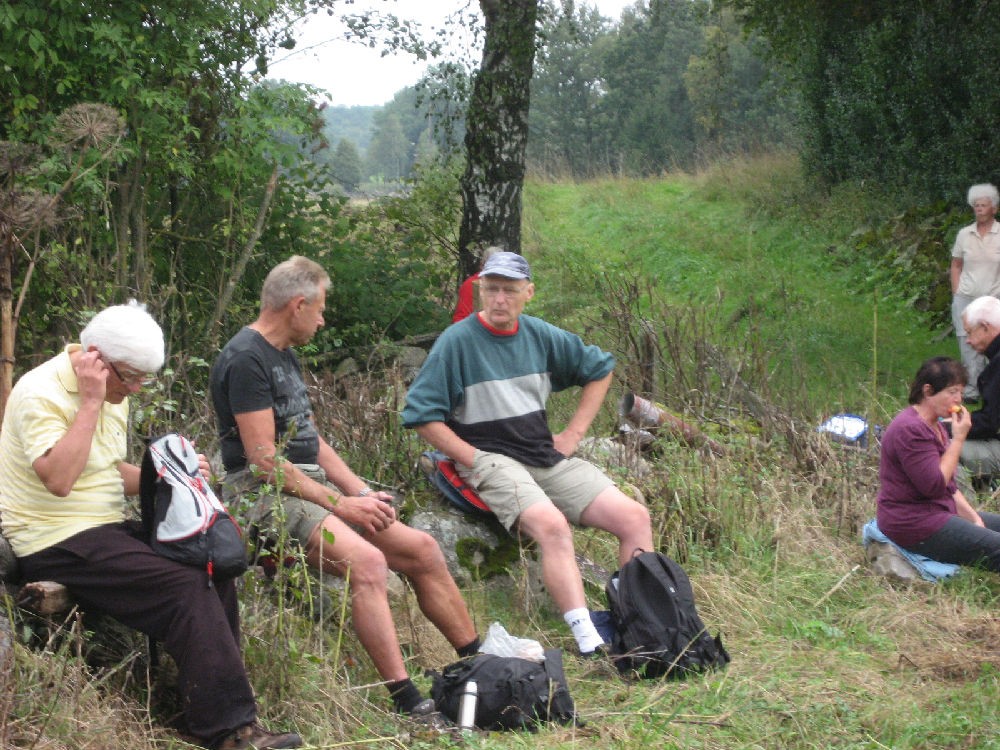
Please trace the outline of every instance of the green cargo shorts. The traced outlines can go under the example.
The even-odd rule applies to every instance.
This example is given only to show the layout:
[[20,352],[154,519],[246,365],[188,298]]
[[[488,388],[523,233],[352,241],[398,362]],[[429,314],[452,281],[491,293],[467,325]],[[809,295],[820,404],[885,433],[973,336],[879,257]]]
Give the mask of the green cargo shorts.
[[[259,533],[272,538],[278,536],[281,530],[279,526],[283,515],[286,533],[304,550],[312,534],[319,524],[330,514],[328,510],[314,503],[296,496],[280,493],[271,486],[267,492],[260,489],[266,485],[256,473],[246,468],[227,474],[222,481],[222,500],[229,507],[234,507],[248,495],[253,494],[253,502],[246,515],[247,524]],[[310,478],[328,485],[339,496],[339,491],[326,481],[325,471],[316,464],[295,464],[299,469]],[[280,506],[282,513],[276,512]]]

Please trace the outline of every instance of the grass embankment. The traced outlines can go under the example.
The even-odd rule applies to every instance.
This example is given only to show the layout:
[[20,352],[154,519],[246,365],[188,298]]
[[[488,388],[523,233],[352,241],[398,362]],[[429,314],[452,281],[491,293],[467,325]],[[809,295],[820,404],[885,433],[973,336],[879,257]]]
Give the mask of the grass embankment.
[[[876,455],[835,449],[814,434],[817,417],[845,407],[883,423],[902,405],[907,381],[925,355],[955,349],[951,339],[935,344],[917,314],[893,302],[879,301],[875,326],[876,295],[828,260],[828,252],[868,216],[859,198],[809,196],[788,163],[777,160],[727,165],[703,176],[584,184],[531,184],[527,192],[525,252],[534,264],[539,292],[529,309],[602,341],[619,356],[618,381],[593,432],[611,433],[615,398],[647,376],[658,399],[712,431],[728,450],[718,459],[664,439],[649,475],[629,477],[648,497],[661,548],[681,560],[693,579],[702,617],[713,631],[719,628],[734,660],[726,670],[680,682],[626,683],[568,654],[565,669],[586,728],[547,728],[534,735],[500,734],[468,737],[466,748],[590,748],[986,748],[998,746],[996,643],[1000,627],[994,615],[1000,588],[994,575],[972,572],[936,588],[895,586],[866,575],[856,529],[874,510]],[[322,629],[306,616],[311,600],[294,567],[284,580],[286,608],[274,608],[275,588],[248,581],[243,600],[247,659],[267,722],[297,729],[315,747],[453,747],[453,739],[411,733],[386,711],[386,697],[354,636],[337,625],[340,600],[325,602]],[[131,677],[126,665],[94,682],[66,648],[58,659],[20,650],[9,714],[0,728],[13,746],[47,748],[180,748],[175,735],[162,728],[170,709],[147,704],[143,673]],[[419,448],[393,421],[394,390],[337,394],[321,388],[316,395],[320,423],[344,425],[334,436],[354,465],[372,478],[409,485],[417,502],[431,501],[421,480],[406,468]],[[519,567],[511,580],[467,584],[464,593],[481,632],[498,619],[513,632],[573,651],[565,626],[544,600],[527,595],[527,574]],[[446,643],[422,621],[411,597],[403,596],[394,609],[414,675],[452,660]],[[578,550],[612,568],[615,551],[603,534],[579,532]],[[563,420],[573,395],[554,401],[553,420]],[[591,587],[592,605],[603,608],[603,592]]]
[[[641,181],[606,181],[583,184],[550,183],[530,185],[526,202],[526,243],[543,275],[536,309],[548,309],[564,318],[583,317],[597,305],[595,280],[602,274],[632,276],[650,284],[680,311],[690,307],[704,309],[716,334],[741,347],[760,347],[770,356],[768,380],[817,414],[843,409],[862,413],[889,393],[892,399],[903,394],[920,360],[932,354],[958,352],[951,338],[935,344],[918,315],[861,283],[866,268],[836,268],[830,260],[836,248],[857,228],[877,215],[862,196],[843,194],[832,199],[811,193],[791,161],[774,157],[746,162],[726,162],[699,176]],[[879,380],[873,400],[873,372]]]

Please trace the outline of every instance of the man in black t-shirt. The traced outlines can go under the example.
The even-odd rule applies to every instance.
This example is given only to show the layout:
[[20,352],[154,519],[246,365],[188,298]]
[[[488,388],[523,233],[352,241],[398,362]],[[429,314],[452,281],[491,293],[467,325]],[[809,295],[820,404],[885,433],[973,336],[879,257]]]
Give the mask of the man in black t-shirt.
[[[212,401],[217,415],[225,469],[224,498],[229,502],[265,483],[277,486],[279,493],[257,499],[249,514],[251,523],[266,530],[281,515],[289,536],[302,546],[308,563],[330,574],[344,576],[349,569],[353,623],[358,636],[387,685],[397,711],[419,716],[434,711],[433,700],[424,698],[407,676],[388,602],[386,587],[386,567],[404,574],[413,582],[420,608],[463,657],[476,652],[480,643],[463,599],[446,567],[443,555],[434,538],[397,521],[390,494],[372,490],[352,471],[317,430],[301,368],[292,347],[307,343],[322,324],[329,277],[320,265],[299,255],[276,266],[264,281],[259,318],[236,334],[224,347],[213,368],[211,378]],[[284,513],[273,514],[279,496]],[[322,529],[333,534],[333,544],[324,539]]]

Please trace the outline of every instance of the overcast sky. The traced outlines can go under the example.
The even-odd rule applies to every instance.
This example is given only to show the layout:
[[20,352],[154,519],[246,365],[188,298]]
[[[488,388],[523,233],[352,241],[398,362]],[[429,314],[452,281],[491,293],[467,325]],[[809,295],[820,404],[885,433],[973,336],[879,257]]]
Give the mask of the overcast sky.
[[[418,81],[429,63],[420,61],[405,52],[383,57],[379,49],[373,49],[344,39],[345,26],[339,20],[342,12],[332,17],[325,14],[309,17],[297,29],[295,50],[290,54],[270,64],[268,77],[315,85],[326,90],[329,101],[335,105],[381,105],[391,100],[397,91]],[[399,17],[419,22],[429,38],[436,28],[455,28],[457,24],[447,24],[449,16],[464,9],[478,12],[478,2],[471,0],[357,0],[352,3],[339,5],[337,9],[354,14],[370,10],[393,13]],[[604,15],[617,22],[623,8],[634,5],[635,0],[582,0],[578,4],[594,5]]]

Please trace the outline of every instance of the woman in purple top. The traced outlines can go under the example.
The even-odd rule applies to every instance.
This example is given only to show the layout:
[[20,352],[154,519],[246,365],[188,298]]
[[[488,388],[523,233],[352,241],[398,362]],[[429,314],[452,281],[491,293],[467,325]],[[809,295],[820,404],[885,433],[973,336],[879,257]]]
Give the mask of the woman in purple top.
[[[962,394],[967,376],[961,363],[945,357],[934,357],[924,362],[910,387],[909,406],[897,415],[886,430],[882,438],[877,520],[880,530],[899,546],[938,561],[968,565],[978,564],[1000,572],[1000,514],[977,513],[956,486],[955,477],[960,452],[971,424],[969,412],[962,406]],[[941,419],[951,419],[951,439],[944,428]]]

